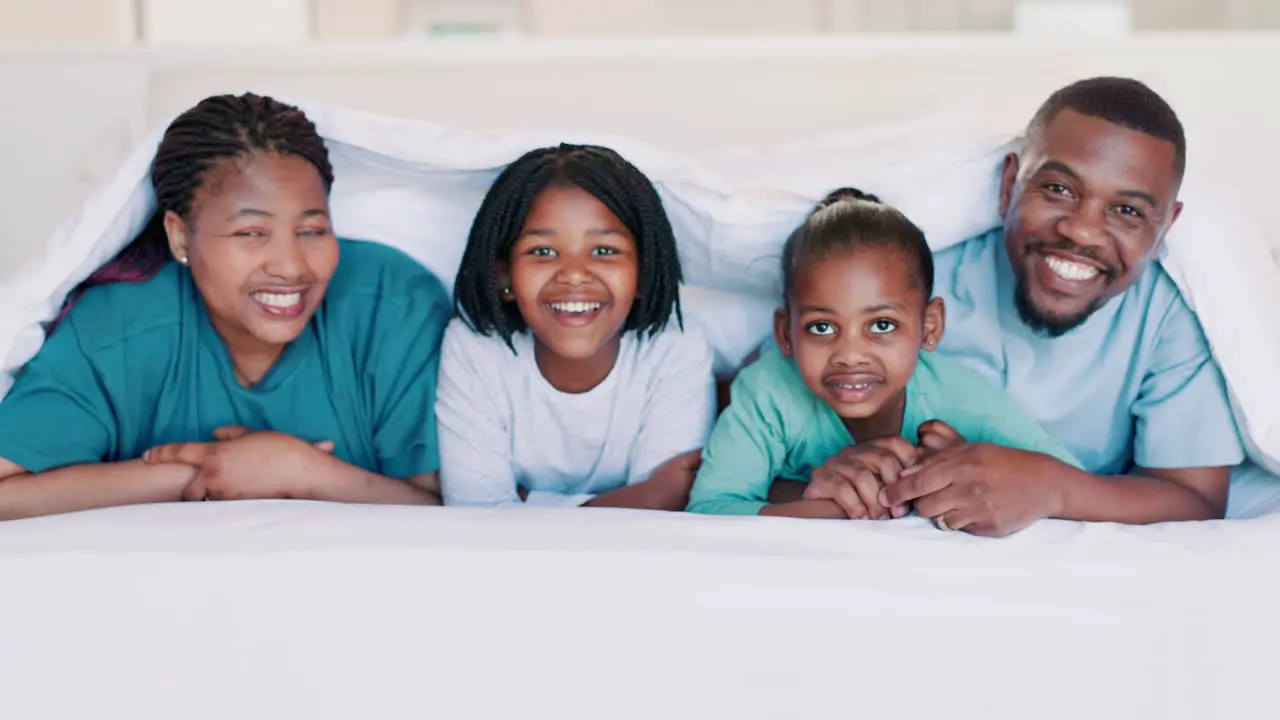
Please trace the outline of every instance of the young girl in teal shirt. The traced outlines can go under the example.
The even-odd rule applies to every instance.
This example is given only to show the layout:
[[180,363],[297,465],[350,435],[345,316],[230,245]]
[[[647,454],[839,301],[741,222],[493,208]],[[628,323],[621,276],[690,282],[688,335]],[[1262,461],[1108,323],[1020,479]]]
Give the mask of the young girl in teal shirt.
[[[783,255],[784,305],[775,313],[775,347],[738,375],[731,388],[731,403],[717,422],[692,489],[689,511],[717,514],[753,514],[827,518],[881,518],[905,516],[909,509],[882,506],[880,491],[926,453],[964,442],[988,442],[1049,454],[1079,466],[1064,446],[1051,439],[1011,397],[972,370],[931,352],[942,338],[945,322],[943,301],[932,297],[933,275],[932,255],[922,232],[901,213],[854,189],[834,191],[787,240]],[[821,474],[839,479],[830,495],[818,494],[810,484],[798,498],[772,486],[814,480]]]
[[250,498],[295,498],[382,503],[438,503],[434,476],[438,463],[433,404],[439,342],[452,308],[439,281],[405,254],[373,243],[340,241],[332,233],[327,202],[332,173],[324,143],[302,111],[266,97],[247,95],[208,98],[176,119],[162,138],[150,173],[160,209],[145,232],[74,295],[39,353],[21,372],[0,406],[0,520],[132,503]]

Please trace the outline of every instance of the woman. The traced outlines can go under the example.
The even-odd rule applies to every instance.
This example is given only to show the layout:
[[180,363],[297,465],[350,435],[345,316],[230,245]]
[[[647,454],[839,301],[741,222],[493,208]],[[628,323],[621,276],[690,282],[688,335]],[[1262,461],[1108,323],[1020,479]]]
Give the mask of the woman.
[[0,519],[27,517],[116,505],[208,499],[301,498],[349,502],[438,504],[434,396],[440,338],[452,308],[439,280],[407,256],[379,244],[339,240],[333,235],[327,206],[332,173],[323,141],[301,110],[259,95],[209,97],[176,119],[165,132],[150,172],[160,208],[148,227],[128,248],[74,292],[41,350],[23,370],[0,406]]

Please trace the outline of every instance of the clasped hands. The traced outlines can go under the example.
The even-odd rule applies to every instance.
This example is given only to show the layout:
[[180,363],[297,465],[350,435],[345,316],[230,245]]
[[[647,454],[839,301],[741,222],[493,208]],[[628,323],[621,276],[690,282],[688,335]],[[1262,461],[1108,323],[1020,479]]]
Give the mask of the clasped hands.
[[316,468],[333,452],[334,444],[330,441],[310,443],[290,435],[272,431],[253,431],[237,425],[215,429],[213,442],[190,442],[161,445],[148,450],[142,457],[146,464],[180,464],[192,468],[192,477],[183,490],[181,499],[185,501],[305,498],[307,483],[314,481]]
[[901,518],[914,509],[919,516],[930,518],[942,529],[967,531],[972,534],[998,537],[1014,533],[1040,518],[1051,517],[1057,512],[1056,498],[1050,484],[1042,481],[1047,462],[1057,462],[1048,456],[986,443],[970,443],[944,421],[932,420],[919,426],[919,447],[898,436],[849,445],[813,472],[803,492],[803,499],[834,501],[849,519]]

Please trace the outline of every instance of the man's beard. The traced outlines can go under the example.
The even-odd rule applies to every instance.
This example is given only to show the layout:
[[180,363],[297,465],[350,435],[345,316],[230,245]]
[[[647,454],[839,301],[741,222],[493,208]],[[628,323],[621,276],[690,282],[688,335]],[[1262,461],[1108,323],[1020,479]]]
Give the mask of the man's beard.
[[1088,318],[1105,304],[1105,299],[1097,296],[1081,312],[1065,317],[1053,317],[1042,314],[1031,302],[1026,278],[1018,278],[1015,287],[1015,305],[1020,318],[1034,333],[1051,338],[1056,338],[1066,334],[1083,324]]

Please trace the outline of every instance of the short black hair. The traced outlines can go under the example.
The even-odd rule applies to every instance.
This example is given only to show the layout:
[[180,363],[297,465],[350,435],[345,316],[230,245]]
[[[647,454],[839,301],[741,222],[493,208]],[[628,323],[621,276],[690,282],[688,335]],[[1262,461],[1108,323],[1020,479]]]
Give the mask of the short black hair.
[[882,202],[878,197],[854,188],[844,187],[831,192],[817,205],[807,218],[787,239],[783,249],[782,266],[784,301],[789,304],[794,290],[794,277],[798,269],[807,263],[822,259],[836,253],[864,247],[889,247],[906,255],[915,265],[912,277],[923,289],[926,303],[933,297],[934,267],[932,253],[923,231],[899,210]]
[[454,308],[476,333],[500,335],[513,350],[512,336],[528,327],[515,304],[502,302],[497,264],[507,261],[538,193],[551,186],[573,186],[588,192],[609,209],[635,238],[639,263],[635,301],[623,329],[653,335],[666,326],[673,312],[683,328],[679,291],[682,276],[673,229],[655,187],[642,172],[611,149],[598,146],[564,144],[530,151],[505,168],[487,192],[473,223],[454,287]]
[[1043,103],[1028,126],[1027,137],[1044,130],[1063,110],[1072,110],[1083,115],[1095,118],[1172,143],[1175,148],[1175,171],[1179,182],[1184,174],[1186,163],[1186,143],[1184,129],[1175,111],[1160,95],[1140,81],[1128,78],[1103,76],[1080,80],[1056,91]]

